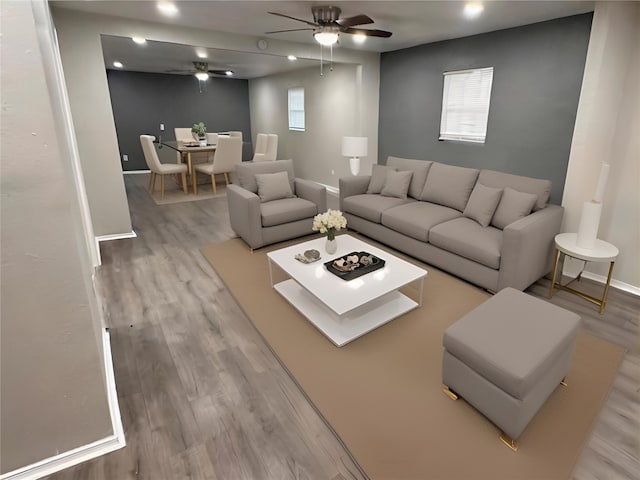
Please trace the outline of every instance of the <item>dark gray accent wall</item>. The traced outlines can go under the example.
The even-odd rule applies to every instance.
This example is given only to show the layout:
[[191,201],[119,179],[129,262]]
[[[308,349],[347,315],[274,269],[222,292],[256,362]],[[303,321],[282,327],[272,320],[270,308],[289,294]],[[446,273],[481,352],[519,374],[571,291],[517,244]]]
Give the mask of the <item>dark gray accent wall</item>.
[[[147,169],[139,138],[143,133],[169,140],[175,140],[174,127],[191,127],[195,122],[204,121],[209,132],[228,131],[242,131],[245,144],[243,156],[251,155],[251,136],[248,81],[228,78],[211,78],[207,81],[206,88],[200,93],[197,79],[193,76],[132,72],[108,70],[107,76],[123,171]],[[128,155],[129,161],[122,162],[123,154]],[[160,123],[165,125],[165,131],[160,133]]]
[[[388,155],[436,161],[466,167],[491,169],[521,175],[550,179],[553,184],[551,203],[561,202],[590,34],[593,13],[589,13],[535,24],[385,53],[381,55],[380,117],[379,128],[379,163],[385,163]],[[438,140],[442,102],[443,72],[493,66],[494,72],[486,142],[479,144]]]

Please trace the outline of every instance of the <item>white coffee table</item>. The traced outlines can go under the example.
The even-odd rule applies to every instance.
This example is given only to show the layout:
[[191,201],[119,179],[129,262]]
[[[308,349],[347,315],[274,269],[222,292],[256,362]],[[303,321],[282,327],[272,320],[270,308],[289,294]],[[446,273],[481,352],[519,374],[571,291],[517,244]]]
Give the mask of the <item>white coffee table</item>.
[[[383,325],[411,310],[422,305],[423,284],[427,271],[349,235],[337,236],[338,251],[330,256],[324,249],[325,238],[320,238],[267,253],[271,285],[302,314],[337,346],[342,346]],[[349,281],[340,278],[327,270],[324,263],[352,252],[365,251],[385,260],[385,267]],[[321,260],[310,264],[304,264],[295,259],[295,254],[316,248],[321,254]],[[401,287],[420,280],[418,302],[398,291]],[[273,280],[273,267],[274,263],[291,278],[275,284]]]

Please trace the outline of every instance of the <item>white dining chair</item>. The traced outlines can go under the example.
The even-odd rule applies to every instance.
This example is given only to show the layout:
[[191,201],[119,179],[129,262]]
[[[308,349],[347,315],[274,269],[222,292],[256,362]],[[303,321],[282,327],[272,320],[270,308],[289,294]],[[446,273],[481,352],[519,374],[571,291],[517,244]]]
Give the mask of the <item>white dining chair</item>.
[[275,161],[277,158],[278,135],[274,134],[261,134],[263,133],[257,135],[256,147],[253,159],[254,162],[267,161]]
[[268,140],[268,134],[258,133],[256,139],[256,143],[253,160],[255,162],[264,160],[264,156],[267,152]]
[[197,173],[199,172],[211,176],[213,192],[215,195],[217,192],[215,174],[224,174],[226,184],[230,184],[228,174],[236,169],[234,167],[242,161],[242,141],[240,137],[235,137],[223,135],[219,135],[217,146],[212,163],[199,164],[194,167],[194,191],[197,195]]
[[187,195],[187,178],[186,176],[188,168],[186,164],[162,164],[159,159],[157,152],[153,143],[156,137],[148,135],[141,135],[140,140],[146,162],[151,172],[148,189],[153,196],[155,189],[155,184],[156,176],[160,174],[161,196],[161,200],[164,200],[165,182],[165,176],[179,174],[181,175],[183,191]]

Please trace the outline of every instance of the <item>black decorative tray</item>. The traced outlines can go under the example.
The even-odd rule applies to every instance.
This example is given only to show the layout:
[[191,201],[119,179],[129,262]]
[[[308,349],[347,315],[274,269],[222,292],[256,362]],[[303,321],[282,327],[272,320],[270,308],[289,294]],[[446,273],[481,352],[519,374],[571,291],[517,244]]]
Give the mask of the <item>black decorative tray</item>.
[[[353,252],[324,263],[328,271],[347,281],[354,279],[384,267],[385,261],[367,252]],[[354,261],[356,256],[358,261]]]

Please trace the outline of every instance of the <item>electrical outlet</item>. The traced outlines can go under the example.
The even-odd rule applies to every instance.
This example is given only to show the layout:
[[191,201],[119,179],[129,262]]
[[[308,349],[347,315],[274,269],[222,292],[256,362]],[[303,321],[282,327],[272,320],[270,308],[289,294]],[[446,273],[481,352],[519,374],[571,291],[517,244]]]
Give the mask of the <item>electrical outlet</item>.
[[162,122],[160,125],[160,130],[163,131],[165,130],[164,124]]
[[124,154],[123,157],[123,161],[126,162],[129,160],[128,157],[128,155]]

